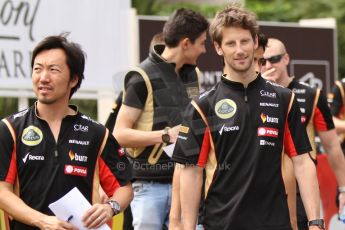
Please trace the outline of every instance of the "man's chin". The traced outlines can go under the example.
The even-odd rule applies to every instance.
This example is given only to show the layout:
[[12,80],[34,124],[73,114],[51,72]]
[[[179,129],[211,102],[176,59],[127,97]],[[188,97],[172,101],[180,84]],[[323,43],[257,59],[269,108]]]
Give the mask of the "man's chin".
[[42,104],[49,105],[54,103],[56,101],[54,100],[44,98],[42,99],[43,98],[38,98],[38,102]]

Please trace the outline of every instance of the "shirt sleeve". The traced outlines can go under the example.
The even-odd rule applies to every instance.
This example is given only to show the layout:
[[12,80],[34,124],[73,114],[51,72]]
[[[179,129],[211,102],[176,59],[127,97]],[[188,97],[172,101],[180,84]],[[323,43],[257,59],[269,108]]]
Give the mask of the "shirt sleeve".
[[100,182],[103,188],[108,196],[112,196],[114,192],[118,187],[123,186],[129,183],[131,179],[131,175],[132,169],[130,163],[125,155],[124,150],[120,146],[112,134],[109,133],[104,149],[99,160],[100,173]]
[[2,121],[0,121],[0,134],[1,132],[0,139],[0,181],[4,181],[10,183],[14,185],[17,174],[17,170],[15,158],[15,150],[14,145],[15,143],[12,137],[11,132],[8,126]]
[[210,134],[209,129],[202,118],[199,111],[190,103],[183,116],[183,120],[174,150],[172,159],[176,162],[182,164],[197,165],[203,167],[205,167],[210,149]]
[[148,93],[145,82],[142,76],[135,72],[128,77],[129,78],[125,83],[125,95],[123,103],[124,104],[128,106],[140,109],[144,108]]
[[301,154],[306,153],[312,150],[308,137],[306,129],[304,125],[302,125],[301,120],[301,112],[296,100],[296,97],[294,97],[292,104],[287,116],[287,121],[285,125],[284,138],[284,148],[286,153],[291,157]]
[[343,100],[340,89],[339,89],[338,85],[334,85],[331,91],[330,97],[329,100],[329,104],[332,116],[338,117],[342,114],[340,114],[343,108]]
[[325,95],[322,90],[319,95],[318,100],[314,113],[313,121],[315,129],[318,131],[327,131],[335,128],[330,110],[328,106],[327,100]]

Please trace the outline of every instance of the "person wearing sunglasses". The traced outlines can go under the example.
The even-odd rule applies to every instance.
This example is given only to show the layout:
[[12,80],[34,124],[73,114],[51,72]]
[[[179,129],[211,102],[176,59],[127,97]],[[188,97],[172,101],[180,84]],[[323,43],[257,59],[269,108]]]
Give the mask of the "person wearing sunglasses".
[[[313,151],[310,152],[310,156],[316,164],[316,157],[315,130],[317,131],[325,151],[328,155],[331,165],[335,173],[339,187],[343,191],[339,196],[340,205],[339,211],[341,211],[345,203],[345,161],[333,122],[331,113],[327,103],[326,97],[322,90],[310,86],[305,83],[297,81],[294,77],[289,77],[287,68],[290,60],[290,58],[282,41],[274,38],[269,38],[267,46],[264,55],[265,64],[262,71],[266,71],[274,68],[274,71],[267,75],[266,78],[276,83],[292,90],[295,94],[302,114],[301,119],[302,124],[306,126],[310,141],[313,147]],[[297,213],[298,229],[308,229],[308,221],[299,192],[297,192]]]

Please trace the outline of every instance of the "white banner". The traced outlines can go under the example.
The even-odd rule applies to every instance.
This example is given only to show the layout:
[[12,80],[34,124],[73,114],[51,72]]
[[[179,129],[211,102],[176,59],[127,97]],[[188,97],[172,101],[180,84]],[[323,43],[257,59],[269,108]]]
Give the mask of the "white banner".
[[0,0],[0,89],[31,89],[31,53],[36,44],[48,35],[56,35],[66,32],[70,32],[69,39],[80,44],[87,55],[85,74],[85,79],[81,87],[82,90],[92,90],[113,89],[113,82],[112,77],[117,73],[130,67],[130,32],[130,19],[131,15],[130,6],[130,0],[101,0],[101,1],[89,0]]

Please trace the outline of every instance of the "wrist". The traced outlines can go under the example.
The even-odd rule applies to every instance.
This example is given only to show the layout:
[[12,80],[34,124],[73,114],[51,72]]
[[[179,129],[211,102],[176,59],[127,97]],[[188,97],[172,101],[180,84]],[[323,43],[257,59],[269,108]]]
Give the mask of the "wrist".
[[312,220],[308,221],[308,227],[310,230],[315,229],[315,230],[319,229],[324,230],[325,228],[325,224],[323,219],[314,219],[316,220]]
[[109,200],[105,203],[109,206],[110,206],[112,213],[111,213],[112,215],[110,216],[114,216],[120,213],[121,209],[119,203],[117,201],[113,200]]
[[163,130],[162,137],[161,135],[162,143],[170,144],[170,140],[171,140],[169,132],[170,128],[171,127],[165,127]]

